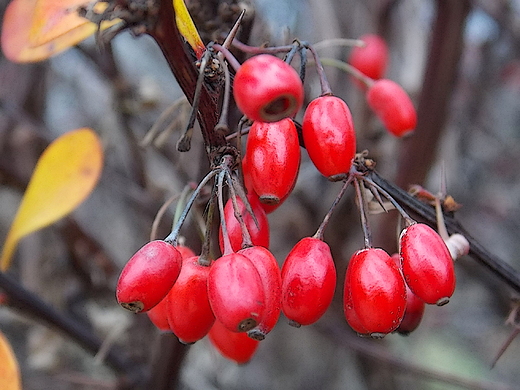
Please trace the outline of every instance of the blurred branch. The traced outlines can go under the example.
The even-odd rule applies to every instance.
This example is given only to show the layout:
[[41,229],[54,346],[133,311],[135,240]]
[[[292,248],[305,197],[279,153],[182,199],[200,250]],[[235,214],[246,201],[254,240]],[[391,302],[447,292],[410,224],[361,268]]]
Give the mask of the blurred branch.
[[470,9],[469,0],[436,0],[436,7],[437,16],[434,23],[424,80],[417,108],[418,120],[417,126],[413,136],[403,140],[400,152],[398,172],[395,180],[397,185],[404,188],[411,184],[422,184],[435,158],[438,144],[441,138],[448,115],[448,108],[452,94],[454,81],[458,72],[458,65],[462,50],[464,27],[466,17]]
[[473,380],[449,373],[443,372],[429,368],[421,367],[396,355],[389,352],[382,347],[380,343],[372,342],[373,340],[360,338],[353,333],[350,328],[344,330],[347,326],[344,324],[342,329],[338,326],[326,325],[321,321],[314,325],[316,330],[321,334],[330,339],[333,343],[341,345],[349,350],[353,350],[368,357],[369,358],[378,362],[378,364],[383,363],[390,366],[403,374],[415,377],[456,386],[467,389],[478,390],[512,390],[515,388],[506,384],[486,381]]
[[[49,326],[55,328],[68,336],[92,354],[97,354],[102,344],[102,340],[98,338],[88,329],[82,324],[60,313],[43,301],[35,294],[27,290],[11,277],[4,273],[0,273],[0,288],[8,295],[8,305],[24,313],[36,318],[39,323],[45,323]],[[145,376],[144,371],[120,351],[113,348],[107,354],[105,358],[108,365],[118,372],[125,375],[124,379],[131,389],[138,389],[140,384],[144,382]]]

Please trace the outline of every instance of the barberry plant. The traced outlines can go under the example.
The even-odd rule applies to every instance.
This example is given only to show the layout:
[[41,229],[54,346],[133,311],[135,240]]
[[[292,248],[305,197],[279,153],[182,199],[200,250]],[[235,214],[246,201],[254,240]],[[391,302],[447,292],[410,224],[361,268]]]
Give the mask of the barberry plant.
[[[250,361],[259,345],[276,327],[282,314],[295,327],[314,324],[331,308],[338,280],[337,265],[342,259],[334,259],[325,234],[330,219],[348,189],[354,188],[365,245],[350,256],[343,280],[343,309],[346,322],[360,335],[379,338],[393,332],[407,334],[419,327],[426,304],[446,305],[454,294],[456,285],[454,259],[470,252],[469,241],[463,236],[447,235],[442,229],[439,199],[435,198],[435,208],[397,192],[399,199],[384,187],[367,152],[358,152],[355,122],[347,102],[334,94],[325,74],[320,57],[312,44],[295,39],[291,45],[251,47],[235,38],[244,13],[223,41],[203,44],[184,7],[163,1],[141,2],[126,0],[117,2],[81,3],[73,12],[75,29],[79,18],[90,28],[95,27],[101,42],[104,29],[116,34],[120,29],[129,28],[136,34],[146,33],[156,40],[191,105],[190,115],[176,148],[181,152],[190,151],[195,120],[199,121],[209,168],[186,202],[170,233],[163,239],[151,240],[135,253],[122,270],[115,291],[117,303],[134,313],[145,312],[158,329],[173,332],[182,343],[190,344],[207,337],[222,355],[240,364]],[[343,185],[313,237],[300,237],[281,265],[271,251],[268,214],[290,197],[298,179],[302,146],[316,168],[325,178]],[[364,86],[366,102],[390,133],[398,137],[412,134],[418,122],[413,100],[399,84],[384,77],[388,59],[386,46],[380,37],[369,35],[361,38],[364,44],[353,49],[346,69]],[[386,250],[372,246],[367,196],[385,213],[389,203],[401,216],[398,260],[393,259]],[[209,187],[201,235],[201,249],[198,255],[179,244],[179,235],[195,201]],[[320,83],[320,96],[305,95],[309,52]],[[427,218],[433,210],[429,223],[439,222],[437,229],[411,218],[405,207]],[[47,42],[28,44],[21,59],[27,59],[32,45],[49,49]],[[8,45],[10,57],[17,57],[16,44]],[[26,30],[18,39],[33,37]],[[218,234],[212,235],[213,224],[218,224]]]

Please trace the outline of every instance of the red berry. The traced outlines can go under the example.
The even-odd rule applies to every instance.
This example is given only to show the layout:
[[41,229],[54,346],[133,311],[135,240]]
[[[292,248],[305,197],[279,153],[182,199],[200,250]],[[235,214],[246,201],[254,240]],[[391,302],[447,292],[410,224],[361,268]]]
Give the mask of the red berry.
[[177,245],[176,247],[177,249],[180,253],[183,260],[187,259],[188,258],[195,257],[196,255],[193,251],[193,250],[186,246],[182,245]]
[[[402,320],[399,326],[396,331],[401,334],[406,335],[410,333],[416,329],[419,325],[422,319],[424,313],[425,307],[425,302],[415,295],[407,285],[406,288],[407,295],[406,302],[406,307],[404,315]],[[401,270],[401,262],[399,254],[393,254],[392,258],[398,267]]]
[[168,309],[167,313],[169,325],[172,332],[178,337],[180,341],[186,344],[193,343],[204,337],[209,331],[215,321],[215,317],[210,306],[208,295],[208,277],[211,267],[207,266],[203,266],[198,263],[199,257],[192,257],[184,260],[180,274],[176,282],[168,294]]
[[250,176],[251,185],[262,203],[273,204],[278,204],[282,199],[286,198],[294,186],[298,175],[300,160],[300,149],[297,131],[292,119],[287,118],[277,122],[270,123],[254,121],[248,135],[246,148],[247,164],[243,166],[244,176]]
[[310,237],[306,237],[299,241],[289,253],[282,268],[282,310],[286,317],[295,325],[308,325],[317,321],[325,312],[331,303],[336,285],[336,271],[329,246],[322,240]]
[[359,318],[353,307],[352,302],[352,298],[350,288],[350,284],[345,283],[344,288],[344,295],[343,299],[344,313],[347,322],[352,329],[360,335],[369,335],[370,333],[364,326],[359,319]]
[[400,85],[391,80],[385,79],[381,79],[374,82],[368,90],[366,95],[367,103],[374,112],[383,123],[390,133],[398,137],[401,137],[411,132],[415,129],[417,122],[417,116],[415,108],[409,96]]
[[[237,203],[244,222],[250,234],[253,245],[257,245],[269,247],[269,224],[267,216],[260,203],[257,196],[253,194],[248,194],[247,197],[259,226],[257,226],[253,218],[246,208],[242,200],[237,196]],[[241,227],[235,216],[232,201],[230,198],[224,208],[224,216],[229,237],[233,251],[239,251],[242,247],[243,240]],[[219,237],[220,251],[224,252],[222,229],[220,226]]]
[[265,295],[261,278],[256,268],[248,258],[241,254],[231,253],[216,260],[211,267],[208,279],[208,294],[211,307],[216,318],[228,329],[235,332],[246,332],[257,326],[263,319],[265,308]]
[[248,332],[249,336],[262,341],[268,333],[274,328],[279,318],[281,310],[281,272],[275,257],[271,253],[268,249],[260,246],[253,246],[237,252],[247,257],[251,261],[258,271],[262,281],[265,294],[265,302],[266,306],[264,314],[264,318],[255,328]]
[[175,247],[161,240],[155,240],[144,245],[128,262],[123,269],[119,278],[116,289],[116,297],[119,304],[125,308],[136,313],[149,310],[160,302],[167,294],[177,279],[181,269],[182,261],[181,255]]
[[[148,311],[146,313],[151,321],[159,330],[164,331],[170,331],[170,326],[168,320],[168,293],[158,304]],[[179,245],[175,247],[179,252],[184,262],[185,259],[195,256],[194,252],[189,248],[183,245]],[[182,267],[181,272],[182,274]]]
[[269,204],[260,202],[259,196],[254,190],[252,186],[250,171],[247,155],[244,155],[242,161],[242,165],[244,180],[244,185],[248,192],[248,196],[256,197],[258,203],[259,203],[266,214],[272,213],[274,211],[288,198],[293,189],[293,187],[286,196],[280,199],[279,203],[275,204]]
[[238,333],[228,330],[220,321],[216,320],[214,324],[208,333],[209,339],[213,346],[219,351],[221,355],[240,364],[244,364],[250,361],[257,349],[260,342],[249,337],[244,333]]
[[[366,44],[362,47],[357,46],[352,49],[348,61],[351,65],[365,75],[376,80],[384,76],[388,65],[388,48],[384,39],[378,35],[374,34],[367,34],[358,38]],[[362,90],[366,90],[365,85],[357,81],[356,85],[362,86]]]
[[350,170],[356,150],[356,137],[352,117],[349,109],[346,103],[338,97],[332,96],[322,96],[311,101],[306,110],[303,118],[302,129],[302,133],[306,149],[310,158],[318,170],[325,176],[332,180],[339,179],[334,176],[345,174]]
[[146,312],[151,322],[160,330],[170,332],[170,326],[168,320],[168,295],[159,302],[159,303],[152,308]]
[[455,289],[456,280],[453,261],[446,245],[438,233],[427,225],[420,223],[416,223],[403,230],[400,239],[400,253],[402,264],[402,270],[407,284],[414,293],[426,303],[441,305],[448,303],[449,299],[452,295]]
[[303,85],[298,74],[289,64],[274,56],[266,54],[261,54],[250,58],[243,63],[236,73],[233,85],[233,93],[238,107],[248,118],[254,121],[273,122],[296,115],[303,103],[304,94]]
[[345,313],[352,306],[359,320],[360,325],[364,328],[373,336],[382,336],[395,330],[399,325],[403,317],[406,305],[406,289],[404,281],[399,269],[390,256],[383,249],[370,248],[356,251],[351,258],[347,270],[345,280],[345,292],[350,291],[350,297],[344,297],[344,305]]

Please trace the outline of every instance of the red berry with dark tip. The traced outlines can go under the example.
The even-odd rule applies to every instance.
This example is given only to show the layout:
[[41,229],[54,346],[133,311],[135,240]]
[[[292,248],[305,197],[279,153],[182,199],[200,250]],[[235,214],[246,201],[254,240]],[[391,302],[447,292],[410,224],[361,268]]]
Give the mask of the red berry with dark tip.
[[445,305],[454,292],[456,283],[454,265],[449,251],[446,245],[438,233],[426,224],[416,223],[403,230],[400,237],[400,254],[402,265],[402,271],[406,281],[412,292],[428,304]]
[[349,173],[356,151],[356,136],[351,113],[346,103],[340,98],[333,96],[322,96],[312,100],[305,111],[302,124],[302,135],[309,156],[315,166],[323,175],[332,180],[342,179],[344,174]]
[[352,256],[348,265],[345,280],[345,291],[350,291],[350,296],[344,297],[344,306],[345,312],[352,308],[356,313],[360,325],[368,331],[373,337],[379,337],[396,330],[402,320],[406,305],[406,286],[400,271],[392,258],[383,249],[370,248],[357,251]]
[[310,237],[306,237],[299,241],[292,249],[286,259],[282,268],[282,310],[286,317],[295,325],[309,325],[317,321],[325,312],[332,302],[336,285],[336,271],[329,246],[322,240]]
[[398,137],[401,137],[413,131],[417,124],[417,116],[415,108],[409,96],[400,85],[391,80],[385,79],[381,79],[374,82],[367,92],[366,97],[368,104],[390,133]]
[[281,311],[281,271],[275,258],[269,250],[260,246],[254,246],[242,250],[238,252],[246,257],[251,261],[258,271],[263,284],[263,288],[265,293],[265,310],[263,320],[253,329],[248,332],[249,336],[262,341],[268,333],[274,328],[279,318]]
[[161,240],[155,240],[144,245],[128,262],[123,269],[119,278],[116,289],[116,297],[119,304],[125,308],[136,313],[148,311],[160,302],[167,294],[177,279],[181,269],[182,261],[181,254],[174,246]]
[[233,83],[233,94],[238,107],[248,118],[254,121],[273,122],[296,115],[303,103],[304,94],[303,85],[298,74],[289,64],[274,56],[266,54],[261,54],[250,58],[243,63],[237,71]]
[[167,296],[168,304],[167,316],[171,331],[178,337],[180,341],[186,344],[193,343],[201,339],[208,333],[214,322],[215,318],[209,302],[208,293],[208,277],[211,266],[203,266],[198,263],[199,256],[184,259],[179,277]]
[[254,328],[263,320],[265,309],[265,296],[263,284],[258,271],[251,261],[243,255],[238,253],[232,253],[223,256],[215,261],[212,266],[208,278],[208,295],[210,304],[216,318],[228,329],[235,332],[246,332]]
[[238,364],[244,364],[250,361],[257,349],[260,342],[249,337],[248,337],[246,333],[239,333],[233,332],[226,328],[220,321],[216,320],[208,334],[209,339],[212,344],[222,356],[235,362]]
[[297,131],[292,119],[287,118],[277,122],[268,123],[255,121],[251,127],[248,135],[246,148],[247,164],[243,164],[244,176],[250,176],[251,185],[262,203],[273,204],[278,204],[282,199],[286,198],[294,186],[297,178],[300,164],[300,148]]

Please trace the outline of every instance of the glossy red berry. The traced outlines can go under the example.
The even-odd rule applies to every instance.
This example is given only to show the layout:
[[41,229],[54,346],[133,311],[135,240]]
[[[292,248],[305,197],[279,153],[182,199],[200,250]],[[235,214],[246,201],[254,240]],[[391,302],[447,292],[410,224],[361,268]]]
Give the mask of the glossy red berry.
[[280,199],[279,203],[275,204],[269,204],[260,202],[259,196],[254,190],[252,185],[249,165],[247,154],[242,158],[242,165],[244,180],[244,185],[248,192],[248,196],[255,197],[260,204],[266,214],[272,213],[274,211],[282,204],[284,203],[289,196],[293,189],[293,187],[286,196]]
[[302,124],[302,133],[306,149],[311,160],[318,170],[325,176],[332,180],[339,179],[350,170],[356,150],[356,136],[351,113],[346,103],[340,98],[333,96],[322,96],[315,99],[310,103],[305,111]]
[[417,122],[417,116],[415,108],[410,98],[403,88],[398,84],[391,80],[385,79],[381,79],[374,82],[367,92],[366,97],[368,104],[390,133],[398,137],[401,137],[411,132],[415,129]]
[[243,166],[244,176],[250,176],[251,185],[262,203],[273,204],[278,204],[282,199],[286,198],[294,186],[298,175],[300,163],[300,148],[297,131],[292,119],[287,118],[277,122],[268,123],[255,121],[251,127],[248,135],[246,149],[247,163]]
[[208,278],[208,295],[211,307],[216,318],[228,329],[235,332],[246,332],[256,327],[263,319],[265,308],[265,295],[262,281],[258,271],[251,261],[242,254],[233,253],[223,256],[215,261],[212,266]]
[[[402,320],[399,326],[395,331],[403,335],[407,335],[416,329],[419,325],[422,320],[424,314],[425,308],[425,302],[414,294],[406,284],[406,307],[404,315]],[[399,254],[393,254],[392,258],[398,267],[401,270],[401,262]]]
[[259,346],[259,341],[248,337],[246,333],[238,333],[228,330],[220,321],[216,320],[208,334],[209,339],[211,343],[218,351],[221,355],[228,359],[232,360],[238,364],[244,364],[250,361]]
[[265,310],[263,320],[253,329],[248,332],[249,336],[262,341],[268,333],[272,330],[278,321],[281,311],[281,271],[275,258],[269,250],[260,246],[254,246],[242,250],[238,252],[246,257],[251,261],[258,271],[263,284],[263,288],[265,293]]
[[296,115],[303,103],[304,94],[303,85],[298,74],[289,64],[274,56],[266,54],[261,54],[250,58],[243,63],[236,73],[233,85],[233,94],[238,107],[248,118],[254,121],[273,122]]
[[159,302],[159,303],[152,308],[146,312],[150,320],[158,329],[162,331],[169,332],[170,330],[170,326],[168,320],[168,295]]
[[211,266],[203,266],[198,263],[199,256],[184,259],[179,277],[167,296],[168,302],[168,306],[167,315],[170,329],[179,339],[183,343],[188,344],[193,343],[201,339],[208,333],[214,322],[215,318],[209,302],[208,293],[208,277]]
[[295,325],[308,325],[317,321],[325,312],[331,303],[333,298],[336,285],[336,271],[329,246],[322,240],[310,237],[306,237],[299,241],[292,249],[286,259],[282,268],[282,310],[286,317]]
[[[170,326],[168,320],[168,293],[158,304],[148,311],[146,313],[151,321],[159,330],[164,331],[170,331]],[[178,245],[175,247],[179,252],[184,262],[185,259],[196,256],[195,253],[189,248],[183,245]]]
[[177,279],[181,269],[182,261],[181,255],[175,247],[161,240],[155,240],[144,245],[128,262],[123,269],[119,278],[116,289],[116,297],[119,304],[123,307],[136,313],[148,311],[160,302],[167,294]]
[[344,291],[343,302],[344,314],[347,322],[352,329],[360,335],[364,336],[366,335],[370,335],[370,333],[364,326],[359,319],[359,318],[353,307],[352,302],[352,298],[350,288],[350,284],[345,282],[344,287]]
[[400,253],[402,265],[402,271],[407,284],[414,293],[416,295],[428,304],[433,304],[442,305],[448,303],[449,299],[452,295],[455,289],[456,280],[453,261],[446,245],[438,233],[426,224],[416,223],[403,230],[400,239]]
[[[365,75],[375,80],[382,78],[385,74],[387,68],[389,55],[387,45],[384,39],[380,36],[376,34],[367,34],[358,38],[366,44],[363,47],[357,46],[352,49],[348,59],[348,63]],[[360,83],[355,83],[358,85],[363,85]],[[365,90],[365,86],[361,89]]]
[[196,255],[193,250],[186,246],[182,245],[177,245],[176,248],[180,253],[183,260],[187,259],[188,258],[195,257]]
[[[244,222],[250,234],[253,245],[257,245],[269,247],[269,237],[270,231],[267,216],[257,196],[253,194],[248,194],[247,197],[259,226],[257,226],[253,218],[246,208],[242,200],[237,196],[237,203]],[[242,230],[238,221],[235,216],[232,201],[230,198],[224,208],[224,216],[229,237],[233,251],[239,251],[242,247]],[[224,251],[222,228],[219,229],[219,242],[221,251]]]
[[400,271],[392,258],[382,249],[370,248],[357,251],[352,256],[348,265],[345,280],[345,292],[350,292],[350,296],[344,296],[344,311],[354,309],[361,326],[373,336],[382,336],[397,329],[403,317],[406,305],[406,286]]

